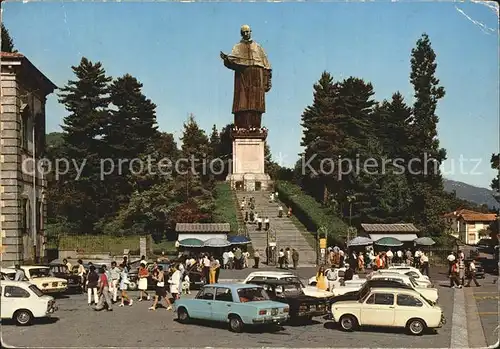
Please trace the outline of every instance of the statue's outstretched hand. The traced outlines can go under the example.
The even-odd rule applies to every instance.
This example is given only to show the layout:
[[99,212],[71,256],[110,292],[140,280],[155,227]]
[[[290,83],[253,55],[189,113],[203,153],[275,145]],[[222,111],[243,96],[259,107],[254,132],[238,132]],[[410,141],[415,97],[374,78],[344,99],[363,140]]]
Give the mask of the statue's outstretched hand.
[[220,52],[220,56],[223,60],[227,59],[228,56],[224,53],[222,51]]

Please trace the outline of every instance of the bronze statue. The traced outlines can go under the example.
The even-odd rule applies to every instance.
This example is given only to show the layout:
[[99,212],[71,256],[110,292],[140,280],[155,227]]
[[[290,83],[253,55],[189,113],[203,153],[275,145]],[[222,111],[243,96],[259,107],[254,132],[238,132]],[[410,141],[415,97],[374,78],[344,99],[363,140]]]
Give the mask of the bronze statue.
[[242,25],[241,32],[242,40],[234,46],[230,55],[219,53],[226,67],[235,71],[233,105],[232,112],[234,115],[234,123],[236,127],[248,129],[253,128],[261,128],[261,119],[262,115],[265,111],[265,93],[271,90],[271,79],[272,77],[270,64],[262,47],[257,43],[251,39],[251,28],[247,25]]

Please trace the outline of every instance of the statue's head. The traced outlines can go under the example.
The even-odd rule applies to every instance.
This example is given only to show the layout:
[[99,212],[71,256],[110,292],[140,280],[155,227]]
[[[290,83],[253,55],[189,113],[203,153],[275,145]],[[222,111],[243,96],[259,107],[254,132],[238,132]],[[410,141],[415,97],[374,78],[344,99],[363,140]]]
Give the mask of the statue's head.
[[251,29],[249,25],[242,25],[240,31],[241,35],[244,40],[250,40],[251,38]]

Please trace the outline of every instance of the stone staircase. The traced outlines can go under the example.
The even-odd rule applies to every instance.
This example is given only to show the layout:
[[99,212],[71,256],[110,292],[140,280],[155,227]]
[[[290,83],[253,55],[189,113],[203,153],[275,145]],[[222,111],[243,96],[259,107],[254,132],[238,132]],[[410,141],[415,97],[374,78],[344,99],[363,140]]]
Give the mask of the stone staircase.
[[[266,191],[253,191],[249,192],[241,191],[237,191],[236,195],[238,203],[238,208],[244,217],[246,211],[251,212],[248,204],[242,212],[240,206],[243,198],[249,199],[251,197],[255,198],[255,208],[253,211],[259,215],[263,220],[267,216],[270,221],[270,228],[276,232],[278,248],[284,248],[288,247],[297,249],[299,253],[299,265],[316,265],[316,253],[314,247],[311,246],[297,226],[292,222],[290,218],[286,217],[287,206],[277,201],[269,202],[270,192]],[[265,249],[267,245],[267,233],[264,229],[264,223],[261,231],[257,230],[257,224],[249,223],[245,223],[248,230],[249,237],[252,241],[253,248],[261,251],[262,256],[265,257]],[[284,210],[283,217],[278,218],[278,208],[280,203]],[[302,229],[303,233],[308,234],[305,228]]]

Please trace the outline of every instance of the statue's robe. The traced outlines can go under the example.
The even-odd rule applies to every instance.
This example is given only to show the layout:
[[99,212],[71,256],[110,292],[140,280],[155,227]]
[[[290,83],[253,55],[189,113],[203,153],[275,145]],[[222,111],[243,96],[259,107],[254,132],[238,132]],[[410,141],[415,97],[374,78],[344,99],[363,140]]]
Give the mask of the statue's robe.
[[265,93],[269,91],[271,87],[271,68],[265,52],[261,46],[255,42],[242,40],[234,46],[231,53],[224,62],[226,67],[235,71],[233,104],[232,113],[235,114],[235,125],[242,127],[260,127],[261,114],[265,112]]

